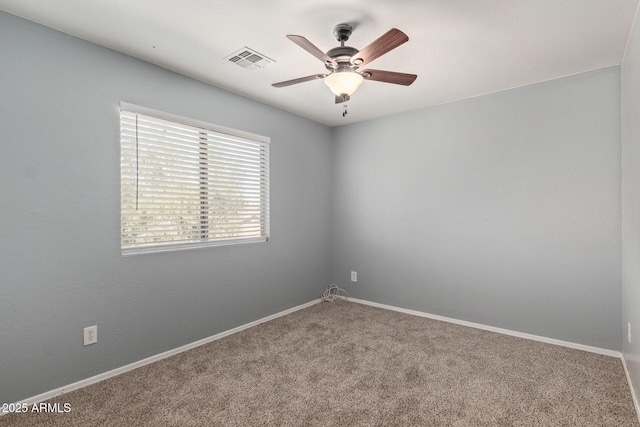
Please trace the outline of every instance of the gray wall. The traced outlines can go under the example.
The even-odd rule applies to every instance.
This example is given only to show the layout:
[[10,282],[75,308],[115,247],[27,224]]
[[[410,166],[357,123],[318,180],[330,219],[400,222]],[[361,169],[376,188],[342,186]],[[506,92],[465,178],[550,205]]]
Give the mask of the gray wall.
[[[0,195],[0,403],[17,401],[174,348],[317,298],[330,281],[330,205],[331,132],[328,128],[12,16],[0,12]],[[126,257],[119,256],[119,104],[121,100],[271,137],[271,241],[265,243]],[[98,344],[82,348],[82,328],[98,324]]]
[[[620,120],[620,67],[611,68],[339,128],[335,130],[332,234],[333,282],[346,289],[353,297],[542,336],[614,350],[621,349]],[[358,284],[349,283],[349,270],[358,271]]]
[[[634,388],[637,392],[640,388],[640,26],[636,20],[622,65],[622,291],[623,303],[622,308],[623,352]],[[631,324],[632,339],[630,344],[627,339],[627,323]]]

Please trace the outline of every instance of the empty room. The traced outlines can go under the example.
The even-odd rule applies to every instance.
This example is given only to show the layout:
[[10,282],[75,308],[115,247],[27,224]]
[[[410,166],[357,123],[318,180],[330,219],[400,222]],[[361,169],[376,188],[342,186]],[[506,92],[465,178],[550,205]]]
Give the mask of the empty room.
[[640,375],[640,0],[463,0],[243,1],[0,0],[0,426],[191,425],[639,426]]

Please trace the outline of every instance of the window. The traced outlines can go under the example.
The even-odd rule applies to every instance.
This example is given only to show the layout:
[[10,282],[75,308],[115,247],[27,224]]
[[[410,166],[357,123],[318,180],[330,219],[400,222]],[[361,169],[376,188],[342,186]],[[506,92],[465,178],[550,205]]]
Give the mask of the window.
[[121,107],[121,247],[123,255],[217,245],[261,241],[267,241],[269,233],[269,138],[204,123],[123,103]]

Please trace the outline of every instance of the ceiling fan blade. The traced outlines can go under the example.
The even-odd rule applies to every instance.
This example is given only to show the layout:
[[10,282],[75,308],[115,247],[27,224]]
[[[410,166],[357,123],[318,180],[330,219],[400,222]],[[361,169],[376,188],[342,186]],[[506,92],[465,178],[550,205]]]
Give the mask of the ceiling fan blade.
[[411,85],[416,79],[418,75],[403,73],[380,70],[371,69],[361,70],[360,72],[366,80],[370,80],[402,85],[407,86]]
[[404,33],[396,28],[393,28],[387,32],[356,54],[351,59],[351,64],[361,66],[371,62],[377,58],[394,49],[409,40],[408,36]]
[[294,79],[280,82],[271,84],[274,87],[284,87],[313,80],[321,79],[327,76],[325,75],[327,74],[315,74],[308,76]]
[[337,67],[337,63],[313,44],[307,39],[305,37],[297,35],[287,35],[286,37],[310,53],[317,58],[334,68]]

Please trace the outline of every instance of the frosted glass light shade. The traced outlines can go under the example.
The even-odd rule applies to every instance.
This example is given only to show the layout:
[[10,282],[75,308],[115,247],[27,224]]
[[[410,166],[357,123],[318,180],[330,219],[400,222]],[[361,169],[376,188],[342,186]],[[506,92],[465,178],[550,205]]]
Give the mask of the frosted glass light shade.
[[344,71],[342,72],[335,72],[327,76],[324,80],[325,83],[336,96],[345,95],[343,94],[350,95],[354,93],[365,79],[360,74],[350,71]]

